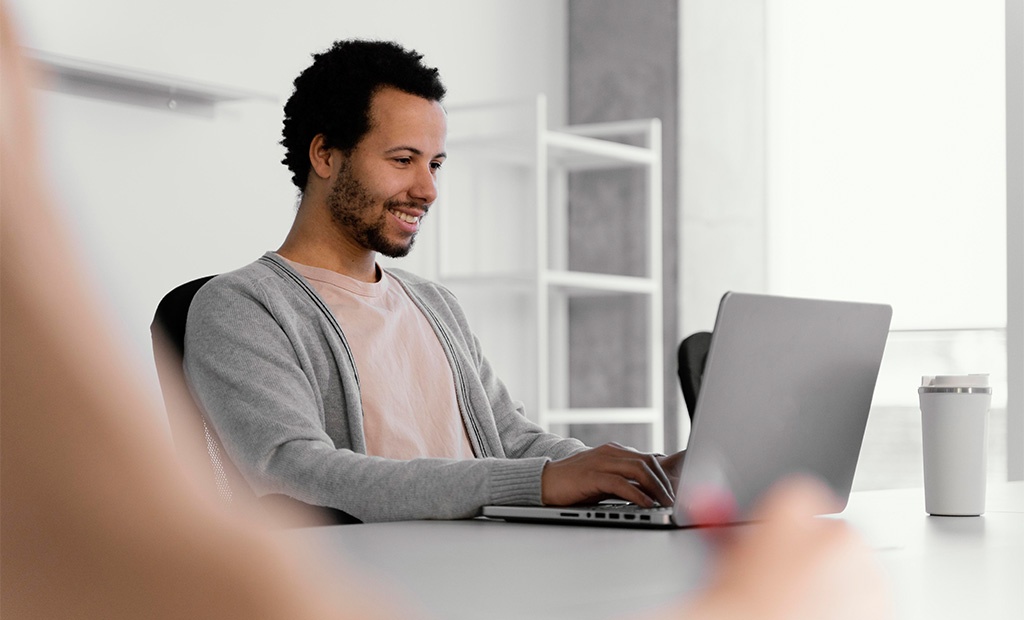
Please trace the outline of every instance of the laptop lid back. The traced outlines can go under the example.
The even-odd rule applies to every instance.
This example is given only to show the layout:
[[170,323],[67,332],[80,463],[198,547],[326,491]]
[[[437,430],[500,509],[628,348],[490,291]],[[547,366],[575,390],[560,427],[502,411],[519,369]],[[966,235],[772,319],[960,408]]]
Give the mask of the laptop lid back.
[[892,313],[889,305],[804,299],[727,292],[721,302],[704,371],[678,491],[675,519],[678,525],[692,524],[686,509],[687,501],[708,487],[729,492],[735,501],[739,519],[744,519],[763,492],[780,479],[797,473],[811,474],[829,485],[844,508],[849,496]]

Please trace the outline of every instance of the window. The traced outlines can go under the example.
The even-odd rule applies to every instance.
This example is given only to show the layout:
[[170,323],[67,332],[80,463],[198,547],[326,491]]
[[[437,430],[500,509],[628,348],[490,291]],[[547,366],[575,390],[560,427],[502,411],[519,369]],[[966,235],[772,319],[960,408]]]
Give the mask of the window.
[[881,371],[855,488],[863,489],[921,485],[920,425],[916,389],[921,375],[990,372],[994,391],[990,428],[990,476],[1006,479],[1006,167],[1004,2],[995,0],[968,3],[893,0],[847,3],[796,0],[766,4],[766,288],[770,293],[891,303],[894,309],[892,331]]

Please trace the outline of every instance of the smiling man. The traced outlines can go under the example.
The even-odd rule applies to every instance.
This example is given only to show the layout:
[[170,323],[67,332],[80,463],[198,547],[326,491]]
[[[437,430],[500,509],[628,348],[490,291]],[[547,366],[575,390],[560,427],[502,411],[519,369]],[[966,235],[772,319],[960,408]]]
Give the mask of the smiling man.
[[257,496],[282,494],[312,505],[331,508],[359,521],[474,517],[487,504],[564,505],[616,496],[644,505],[672,502],[671,477],[682,456],[658,457],[609,444],[592,450],[575,440],[558,437],[530,422],[491,369],[454,296],[445,288],[404,271],[381,269],[376,255],[406,256],[437,196],[437,177],[446,157],[446,115],[441,104],[445,91],[436,70],[422,65],[421,56],[390,42],[338,41],[295,80],[295,90],[286,105],[282,145],[301,198],[295,220],[282,246],[243,268],[213,279],[197,293],[189,313],[185,347],[185,371],[192,389],[230,457]]
[[296,262],[321,265],[364,281],[373,282],[379,280],[374,251],[390,257],[404,256],[410,251],[422,220],[437,196],[436,177],[445,157],[446,116],[439,102],[384,84],[371,97],[368,113],[371,126],[359,142],[347,148],[338,148],[323,132],[313,136],[308,145],[308,174],[316,178],[306,184],[296,220],[288,237],[278,253]]

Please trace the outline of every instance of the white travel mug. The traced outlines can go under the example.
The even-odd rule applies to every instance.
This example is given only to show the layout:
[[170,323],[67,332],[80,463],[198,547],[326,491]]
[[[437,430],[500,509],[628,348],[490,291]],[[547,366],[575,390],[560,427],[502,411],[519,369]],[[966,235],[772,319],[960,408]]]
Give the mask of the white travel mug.
[[923,377],[919,391],[922,425],[925,504],[927,513],[938,516],[980,516],[985,510],[988,419],[992,395],[987,374],[976,375]]

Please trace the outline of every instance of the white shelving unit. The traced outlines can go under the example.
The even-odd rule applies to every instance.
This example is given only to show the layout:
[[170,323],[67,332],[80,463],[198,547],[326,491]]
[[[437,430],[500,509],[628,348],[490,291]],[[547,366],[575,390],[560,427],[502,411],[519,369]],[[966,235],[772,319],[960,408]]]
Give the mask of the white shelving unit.
[[[661,128],[659,119],[580,125],[549,129],[544,95],[531,102],[455,107],[449,110],[448,160],[438,207],[438,278],[459,295],[490,359],[515,396],[525,401],[528,415],[545,428],[564,433],[568,425],[622,423],[648,425],[652,448],[660,451],[664,448],[661,238]],[[647,332],[644,346],[647,358],[646,405],[638,407],[578,408],[569,407],[569,300],[601,295],[639,295],[647,299]],[[568,270],[568,179],[571,172],[623,168],[642,168],[646,181],[646,273],[639,277]]]

